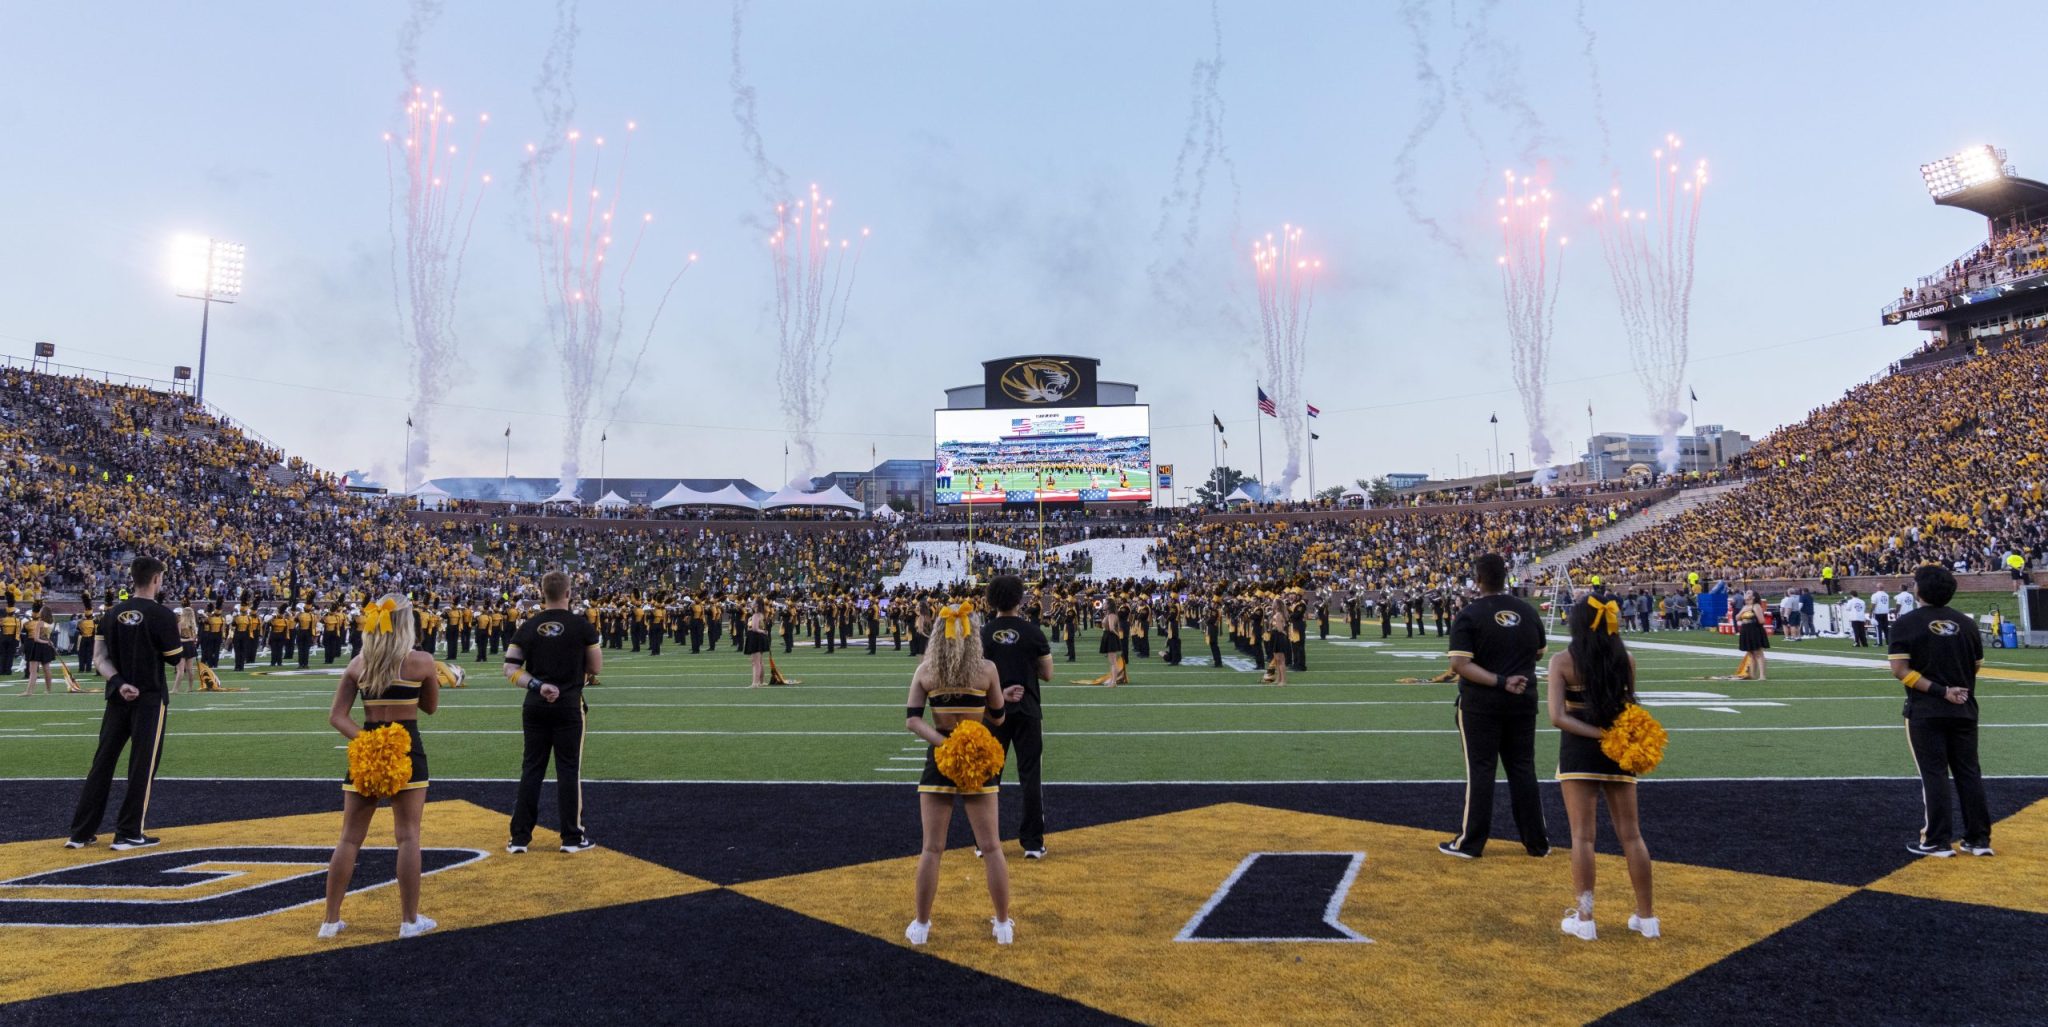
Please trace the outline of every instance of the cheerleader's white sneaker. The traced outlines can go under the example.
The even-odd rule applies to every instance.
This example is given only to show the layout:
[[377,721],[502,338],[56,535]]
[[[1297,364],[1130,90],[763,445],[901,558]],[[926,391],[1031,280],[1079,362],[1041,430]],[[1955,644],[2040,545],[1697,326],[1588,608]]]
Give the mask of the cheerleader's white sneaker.
[[438,926],[436,921],[426,917],[416,915],[415,920],[409,923],[400,923],[400,935],[401,939],[417,937],[429,932]]
[[1640,934],[1646,938],[1658,938],[1661,934],[1659,922],[1656,917],[1642,918],[1632,913],[1627,922],[1628,929]]
[[931,927],[930,921],[913,920],[906,929],[905,934],[906,939],[913,945],[921,946],[927,943]]
[[1002,945],[1012,944],[1014,939],[1014,920],[996,920],[991,917],[992,932],[997,944]]
[[331,939],[335,937],[345,929],[347,925],[345,921],[337,921],[333,922],[323,922],[318,929],[318,937],[322,939]]
[[1594,922],[1589,919],[1581,919],[1578,911],[1575,909],[1568,912],[1561,922],[1561,929],[1562,933],[1587,941],[1597,940],[1597,931]]

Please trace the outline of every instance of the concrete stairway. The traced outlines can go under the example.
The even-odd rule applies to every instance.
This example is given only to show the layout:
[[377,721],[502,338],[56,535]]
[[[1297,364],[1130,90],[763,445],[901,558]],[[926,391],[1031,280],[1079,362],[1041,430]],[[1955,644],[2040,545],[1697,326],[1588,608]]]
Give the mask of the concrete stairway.
[[1670,520],[1686,512],[1717,501],[1724,496],[1747,485],[1748,481],[1734,481],[1685,490],[1668,499],[1645,508],[1600,529],[1597,536],[1590,535],[1576,542],[1543,555],[1541,564],[1535,566],[1542,574],[1532,575],[1529,566],[1515,568],[1516,575],[1524,580],[1560,573],[1575,562],[1593,554],[1603,547]]

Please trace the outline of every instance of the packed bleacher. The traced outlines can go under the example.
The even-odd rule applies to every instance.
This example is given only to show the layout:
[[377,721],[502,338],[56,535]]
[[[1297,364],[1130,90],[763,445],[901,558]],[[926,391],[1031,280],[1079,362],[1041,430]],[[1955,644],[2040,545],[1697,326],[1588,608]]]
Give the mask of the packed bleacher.
[[2048,270],[2048,221],[2034,221],[2013,226],[1988,239],[1969,254],[1955,260],[1939,272],[1921,279],[1916,285],[1903,288],[1893,308],[1903,308],[1947,298]]
[[2048,345],[2004,349],[1935,370],[1890,375],[1864,385],[1765,440],[1745,457],[1758,480],[1722,499],[1596,551],[1573,568],[1581,579],[1596,573],[1620,580],[1676,580],[1691,572],[1733,580],[1816,576],[1831,566],[1837,575],[1896,574],[1933,561],[1961,570],[1997,570],[2008,554],[2020,554],[2031,566],[2048,553],[2048,351]]

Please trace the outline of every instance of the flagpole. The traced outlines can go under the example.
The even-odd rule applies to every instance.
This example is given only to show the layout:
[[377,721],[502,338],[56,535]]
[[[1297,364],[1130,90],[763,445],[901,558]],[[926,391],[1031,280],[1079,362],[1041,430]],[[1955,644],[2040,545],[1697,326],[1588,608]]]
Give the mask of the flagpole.
[[405,443],[405,470],[404,479],[401,484],[401,495],[413,489],[410,481],[412,470],[412,459],[410,449],[410,436],[413,430],[413,421],[409,416],[406,420]]
[[1588,418],[1589,432],[1587,442],[1588,458],[1594,461],[1597,476],[1596,480],[1604,482],[1604,461],[1600,460],[1594,452],[1593,407],[1589,400],[1588,409]]
[[1317,435],[1311,430],[1308,442],[1308,489],[1310,501],[1315,498],[1314,443]]
[[[1266,488],[1265,471],[1263,461],[1263,426],[1262,422],[1263,410],[1257,406],[1255,401],[1255,428],[1257,432],[1258,462],[1261,491],[1258,499],[1262,504],[1266,501],[1265,492]],[[1262,385],[1257,385],[1258,391],[1262,393]]]
[[1696,410],[1696,391],[1689,388],[1691,423],[1694,431],[1696,442],[1693,464],[1695,474],[1699,474],[1702,469],[1701,464],[1702,451],[1706,440],[1700,433]]
[[509,471],[510,439],[511,429],[509,424],[504,434],[505,444],[505,459],[504,482],[509,487]]
[[[1212,409],[1212,421],[1217,430],[1211,433],[1212,453],[1212,490],[1220,487],[1223,481],[1222,469],[1218,452],[1217,441],[1218,437],[1221,433],[1220,421]],[[1220,494],[1217,499],[1221,500]]]

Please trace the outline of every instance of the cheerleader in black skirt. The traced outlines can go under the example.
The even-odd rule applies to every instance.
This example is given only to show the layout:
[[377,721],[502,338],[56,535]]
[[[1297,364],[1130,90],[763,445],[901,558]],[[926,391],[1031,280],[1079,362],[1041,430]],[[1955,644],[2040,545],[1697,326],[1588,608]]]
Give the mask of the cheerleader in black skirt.
[[[330,723],[348,740],[365,730],[397,724],[410,736],[411,780],[396,795],[390,796],[397,844],[397,882],[402,914],[399,936],[407,939],[434,929],[436,922],[418,914],[421,872],[420,837],[429,771],[417,723],[420,713],[432,714],[438,707],[438,669],[432,653],[414,650],[415,620],[408,600],[394,593],[364,607],[365,651],[352,659],[344,671],[330,711]],[[321,938],[334,938],[347,926],[339,917],[359,852],[380,799],[362,793],[352,778],[344,780],[344,824],[328,868],[325,916],[318,933]],[[350,713],[359,695],[363,706],[363,724],[358,727]]]
[[1590,596],[1572,606],[1567,617],[1571,640],[1568,649],[1553,656],[1548,667],[1548,709],[1550,721],[1562,732],[1556,778],[1560,781],[1572,836],[1571,873],[1576,901],[1561,923],[1562,932],[1583,940],[1594,940],[1593,902],[1598,803],[1603,797],[1626,859],[1635,902],[1627,928],[1652,939],[1661,933],[1652,905],[1652,864],[1639,827],[1635,778],[1604,753],[1600,744],[1604,733],[1634,697],[1635,666],[1620,637],[1618,604]]
[[1124,682],[1127,666],[1127,644],[1124,638],[1124,623],[1119,613],[1113,606],[1105,606],[1102,625],[1102,636],[1099,646],[1099,652],[1108,658],[1108,671],[1098,682],[1113,688]]
[[1265,619],[1266,649],[1268,660],[1268,669],[1262,681],[1284,687],[1291,660],[1290,624],[1287,612],[1281,600],[1275,597]]
[[750,688],[766,687],[767,681],[765,663],[770,647],[770,636],[768,632],[769,616],[766,600],[758,600],[752,605],[745,623],[745,631],[742,645],[743,653],[750,657],[752,674]]
[[1769,635],[1765,624],[1766,610],[1755,592],[1745,592],[1743,605],[1736,615],[1739,648],[1745,654],[1743,665],[1736,677],[1756,680],[1765,680],[1766,651],[1770,648]]

